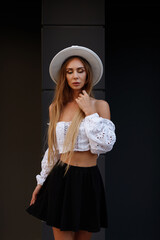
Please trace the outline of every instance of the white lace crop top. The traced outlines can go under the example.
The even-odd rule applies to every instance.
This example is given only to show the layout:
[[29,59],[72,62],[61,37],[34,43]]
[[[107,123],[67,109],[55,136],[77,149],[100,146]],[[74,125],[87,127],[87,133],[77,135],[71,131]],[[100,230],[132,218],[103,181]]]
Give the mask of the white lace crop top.
[[[98,113],[93,113],[93,114],[86,116],[82,121],[79,128],[79,132],[76,141],[74,149],[74,151],[86,151],[90,150],[92,154],[100,154],[108,152],[112,150],[113,146],[116,141],[115,127],[114,123],[110,120],[105,118],[100,117]],[[58,150],[59,154],[54,161],[54,164],[52,160],[48,164],[48,148],[46,151],[41,162],[41,170],[40,174],[36,176],[37,184],[39,184],[43,185],[44,182],[55,163],[57,162],[63,150],[63,145],[66,133],[69,126],[71,122],[66,122],[62,121],[57,123],[56,129],[57,145]]]

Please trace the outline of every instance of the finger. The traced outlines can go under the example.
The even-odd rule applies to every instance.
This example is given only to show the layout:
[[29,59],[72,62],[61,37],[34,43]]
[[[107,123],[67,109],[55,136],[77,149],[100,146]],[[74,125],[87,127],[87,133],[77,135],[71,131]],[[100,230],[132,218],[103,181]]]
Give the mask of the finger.
[[82,96],[78,96],[78,99],[82,99],[84,97]]
[[82,90],[82,91],[84,95],[88,95],[86,91],[84,90]]
[[79,96],[80,97],[82,98],[86,96],[86,94],[84,94],[80,93]]
[[35,199],[32,199],[31,202],[31,204],[34,204],[35,203]]

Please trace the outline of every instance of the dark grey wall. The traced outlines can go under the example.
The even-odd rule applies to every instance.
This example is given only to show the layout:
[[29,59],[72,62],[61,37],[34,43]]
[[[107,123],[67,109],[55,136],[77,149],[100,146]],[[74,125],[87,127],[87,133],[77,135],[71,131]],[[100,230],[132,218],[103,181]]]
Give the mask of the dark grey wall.
[[29,216],[24,210],[30,201],[32,192],[36,184],[35,177],[40,168],[39,161],[41,157],[41,80],[41,31],[40,27],[41,13],[41,5],[37,2],[29,1],[23,6],[24,2],[8,1],[1,3],[0,20],[0,82],[1,92],[0,96],[1,116],[0,118],[1,122],[1,155],[0,162],[1,166],[0,181],[1,188],[0,205],[0,239],[5,240],[14,240],[18,239],[31,240],[41,239],[41,223]]
[[109,239],[116,240],[138,240],[142,239],[149,240],[156,240],[160,239],[160,207],[159,203],[160,199],[160,191],[159,184],[160,180],[159,169],[160,165],[159,142],[160,118],[159,93],[160,89],[159,85],[160,73],[160,50],[159,46],[160,40],[159,16],[160,5],[153,2],[143,4],[139,1],[133,1],[125,3],[118,1],[110,1],[108,12],[108,44],[107,44],[109,64],[108,83],[109,88],[108,91],[112,113],[112,118],[115,122],[117,135],[117,143],[113,151],[110,156],[112,158],[110,164],[110,180],[108,196],[109,196],[109,221],[110,225],[109,230]]

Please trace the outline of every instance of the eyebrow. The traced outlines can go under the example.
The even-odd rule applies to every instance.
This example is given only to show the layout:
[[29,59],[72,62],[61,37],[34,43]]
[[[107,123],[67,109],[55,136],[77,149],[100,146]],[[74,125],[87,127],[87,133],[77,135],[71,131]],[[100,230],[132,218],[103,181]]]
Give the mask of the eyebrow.
[[[66,68],[66,70],[72,70],[74,68]],[[85,67],[79,67],[76,69],[80,69],[84,68],[85,70]]]

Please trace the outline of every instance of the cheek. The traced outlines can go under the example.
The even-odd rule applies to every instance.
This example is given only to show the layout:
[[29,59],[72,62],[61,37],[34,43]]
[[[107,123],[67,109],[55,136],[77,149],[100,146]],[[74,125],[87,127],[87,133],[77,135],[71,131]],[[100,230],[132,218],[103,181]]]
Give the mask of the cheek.
[[83,80],[86,81],[86,76],[87,76],[86,72],[83,76]]

